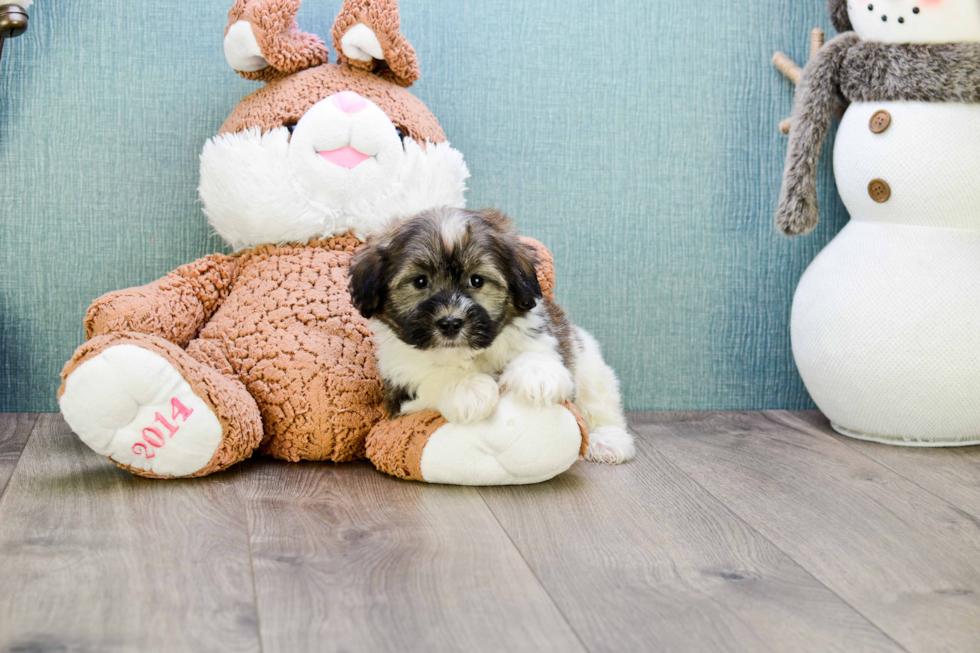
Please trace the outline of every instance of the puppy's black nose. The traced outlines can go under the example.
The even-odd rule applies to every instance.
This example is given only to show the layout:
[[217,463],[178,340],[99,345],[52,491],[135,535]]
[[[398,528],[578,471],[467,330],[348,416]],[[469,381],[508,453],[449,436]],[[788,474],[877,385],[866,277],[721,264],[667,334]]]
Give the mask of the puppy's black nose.
[[451,337],[457,335],[462,329],[464,322],[463,320],[457,317],[445,317],[436,321],[436,326],[443,335]]

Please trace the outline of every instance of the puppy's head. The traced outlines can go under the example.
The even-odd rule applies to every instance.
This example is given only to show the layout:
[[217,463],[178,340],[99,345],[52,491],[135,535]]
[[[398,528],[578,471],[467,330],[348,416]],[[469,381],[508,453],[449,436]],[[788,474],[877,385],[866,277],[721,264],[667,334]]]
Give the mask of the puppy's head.
[[477,350],[488,348],[507,323],[531,310],[542,296],[536,274],[533,250],[522,243],[511,221],[498,212],[446,208],[431,210],[394,225],[384,233],[369,240],[352,263],[350,289],[354,305],[364,317],[378,319],[392,329],[401,340],[419,349],[439,347],[463,347]]

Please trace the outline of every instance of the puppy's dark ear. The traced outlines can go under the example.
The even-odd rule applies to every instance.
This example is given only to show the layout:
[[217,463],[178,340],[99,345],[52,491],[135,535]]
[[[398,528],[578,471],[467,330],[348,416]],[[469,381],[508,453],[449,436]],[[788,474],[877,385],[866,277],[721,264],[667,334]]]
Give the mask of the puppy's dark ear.
[[536,256],[533,249],[521,242],[516,242],[513,249],[513,259],[509,268],[511,277],[508,281],[510,293],[514,299],[515,305],[520,311],[530,311],[543,296],[538,280],[536,270]]
[[369,244],[356,254],[350,269],[350,293],[353,305],[365,319],[370,319],[382,309],[387,293],[387,263],[388,257],[385,249],[380,243],[374,242]]

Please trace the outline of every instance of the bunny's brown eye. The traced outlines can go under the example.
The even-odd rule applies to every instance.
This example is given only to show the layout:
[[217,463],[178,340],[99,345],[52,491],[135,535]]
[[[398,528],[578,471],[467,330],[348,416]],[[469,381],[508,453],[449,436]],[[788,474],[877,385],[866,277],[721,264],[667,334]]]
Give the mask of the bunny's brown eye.
[[407,135],[402,129],[402,128],[396,126],[396,132],[399,139],[403,141],[406,139]]

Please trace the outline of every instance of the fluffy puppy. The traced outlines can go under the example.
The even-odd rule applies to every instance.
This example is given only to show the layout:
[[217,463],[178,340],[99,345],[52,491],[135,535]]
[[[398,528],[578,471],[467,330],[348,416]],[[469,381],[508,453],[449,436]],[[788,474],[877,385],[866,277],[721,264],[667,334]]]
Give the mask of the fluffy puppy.
[[546,406],[572,399],[591,432],[587,459],[617,464],[634,456],[633,438],[626,429],[616,375],[603,360],[598,344],[587,332],[570,324],[561,308],[544,298],[537,279],[533,250],[522,243],[510,219],[497,212],[447,208],[431,210],[392,225],[386,232],[370,239],[351,264],[350,290],[353,304],[371,323],[376,336],[379,371],[383,379],[387,413],[393,415],[435,409],[452,423],[482,422],[494,412],[503,391],[530,405]]

